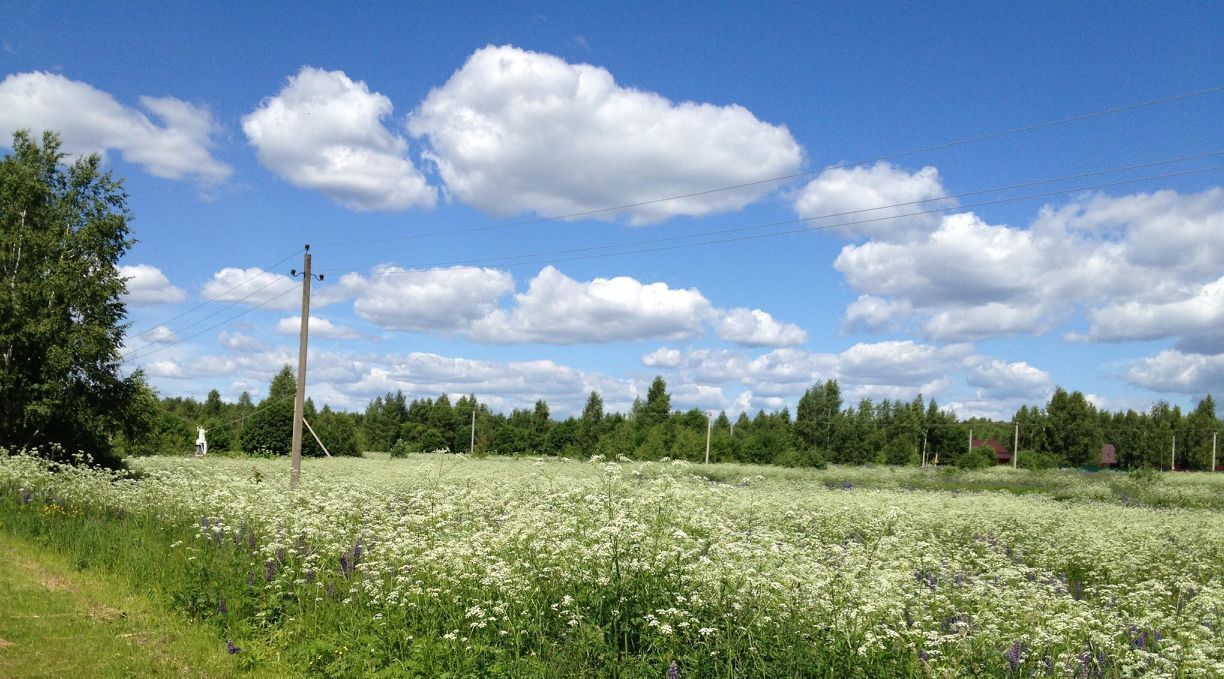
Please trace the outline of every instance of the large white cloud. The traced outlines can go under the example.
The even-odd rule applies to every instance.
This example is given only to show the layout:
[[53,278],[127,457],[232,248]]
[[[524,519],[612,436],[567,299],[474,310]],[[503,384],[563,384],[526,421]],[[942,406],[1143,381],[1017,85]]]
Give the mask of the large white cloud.
[[1197,395],[1212,393],[1220,394],[1224,389],[1224,354],[1211,355],[1189,354],[1174,350],[1167,350],[1133,363],[1126,372],[1126,379],[1133,384],[1157,391]]
[[937,214],[914,214],[942,207],[956,206],[956,200],[943,198],[946,194],[936,168],[929,166],[913,173],[882,161],[870,166],[843,167],[826,169],[804,187],[795,201],[794,209],[801,218],[811,219],[811,225],[817,228],[852,222],[862,222],[837,228],[839,232],[851,238],[879,236],[894,240],[905,240],[930,231],[939,223]]
[[909,316],[912,310],[907,300],[890,300],[872,295],[862,295],[848,306],[843,320],[842,331],[848,333],[871,333],[896,330],[903,327],[905,318]]
[[1047,402],[1054,389],[1054,383],[1049,373],[1025,362],[1006,362],[1002,360],[978,356],[970,360],[966,373],[968,385],[977,388],[977,397],[981,399],[1004,400],[1020,399],[1028,402],[1039,403]]
[[126,279],[127,293],[122,297],[127,304],[140,306],[183,302],[187,297],[186,291],[173,285],[161,270],[156,267],[145,264],[119,266],[119,275]]
[[663,282],[646,283],[627,276],[578,281],[548,265],[527,282],[527,290],[510,296],[516,285],[510,273],[492,268],[456,267],[441,269],[406,269],[388,264],[375,267],[370,274],[348,273],[321,295],[325,303],[353,297],[356,315],[389,330],[456,334],[476,341],[499,344],[555,344],[604,343],[650,339],[686,339],[702,335],[710,328],[719,338],[744,346],[790,346],[808,341],[806,332],[794,324],[783,323],[761,309],[716,309],[700,291],[692,288],[674,288]]
[[246,268],[226,267],[216,272],[203,288],[203,296],[211,301],[236,302],[278,310],[289,310],[301,307],[301,296],[292,294],[292,291],[301,289],[301,283],[288,275],[269,272],[257,267]]
[[1224,260],[1224,189],[1216,188],[1193,194],[1162,191],[1117,197],[1094,195],[1081,197],[1060,208],[1045,207],[1028,228],[989,224],[970,212],[945,216],[937,229],[921,240],[901,241],[879,238],[845,246],[834,264],[863,301],[850,307],[845,323],[853,329],[882,329],[916,321],[927,337],[946,340],[979,338],[1021,333],[1044,333],[1086,308],[1092,327],[1083,338],[1105,340],[1150,339],[1207,333],[1219,303],[1219,261]]
[[[506,46],[478,49],[444,85],[433,90],[408,119],[408,131],[429,140],[430,151],[423,155],[435,164],[449,195],[497,216],[529,211],[544,215],[567,214],[698,192],[795,173],[802,163],[803,151],[785,127],[764,123],[742,106],[670,101],[663,96],[618,85],[607,69],[585,64],[570,64],[557,57]],[[676,215],[701,215],[736,210],[772,192],[771,183],[624,209],[631,223],[655,222]]]
[[[310,314],[309,333],[311,337],[319,337],[337,339],[356,339],[361,337],[360,333],[349,327],[334,323],[328,319]],[[276,325],[276,333],[287,335],[300,335],[302,315],[281,318]]]
[[792,346],[806,343],[808,339],[807,333],[797,325],[780,322],[770,314],[759,309],[736,308],[720,312],[719,317],[715,324],[717,335],[722,339],[745,346],[768,347]]
[[[127,161],[140,165],[152,175],[169,179],[187,179],[208,187],[222,183],[231,176],[233,168],[212,156],[213,138],[219,128],[208,109],[171,97],[140,97],[140,105],[161,122],[160,126],[142,112],[119,103],[113,96],[88,84],[53,73],[30,72],[9,75],[0,84],[0,130],[6,137],[17,129],[29,129],[39,134],[47,130],[60,132],[65,152],[74,154],[101,153],[116,149]],[[0,144],[9,143],[5,137]]]
[[1144,340],[1163,338],[1172,335],[1190,335],[1195,336],[1216,331],[1224,325],[1224,276],[1202,286],[1190,296],[1173,301],[1151,303],[1131,300],[1123,303],[1108,304],[1090,311],[1088,317],[1092,324],[1089,331],[1084,339],[1101,341]]
[[444,269],[412,270],[387,265],[377,267],[369,277],[358,274],[349,274],[342,277],[339,286],[341,290],[355,297],[354,310],[361,318],[389,329],[449,333],[469,331],[474,323],[494,313],[498,300],[514,290],[514,279],[509,273],[489,268],[457,267]]
[[388,97],[371,91],[364,82],[351,80],[344,72],[304,67],[276,95],[265,99],[258,108],[243,119],[243,128],[262,165],[297,186],[321,192],[343,206],[360,211],[434,207],[437,195],[408,157],[407,140],[385,128],[382,121],[392,115],[393,107]]
[[533,342],[560,344],[646,339],[682,339],[702,333],[704,321],[712,315],[709,301],[696,289],[675,289],[662,282],[645,284],[631,277],[599,278],[584,283],[570,278],[551,266],[546,266],[530,281],[527,292],[515,294],[513,310],[495,310],[472,327],[472,336],[485,341],[510,343]]

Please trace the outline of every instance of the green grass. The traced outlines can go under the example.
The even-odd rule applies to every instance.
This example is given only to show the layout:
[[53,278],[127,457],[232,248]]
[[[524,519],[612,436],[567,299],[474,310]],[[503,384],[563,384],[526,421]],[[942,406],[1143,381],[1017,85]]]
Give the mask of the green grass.
[[[829,677],[1084,676],[1103,678],[1224,676],[1224,588],[1217,565],[1224,562],[1223,474],[1159,475],[992,469],[968,472],[881,467],[804,470],[735,465],[645,464],[423,455],[304,461],[301,490],[287,492],[285,459],[136,459],[137,478],[123,478],[0,454],[0,530],[58,555],[70,573],[139,589],[156,611],[174,611],[221,663],[219,674],[276,672],[332,677],[663,677],[674,662],[682,677],[811,676]],[[100,675],[157,675],[158,668],[101,669]],[[77,635],[52,624],[25,637]],[[237,657],[223,655],[226,638],[245,649]],[[108,659],[117,652],[102,645],[84,654]],[[22,607],[60,612],[46,601]]]
[[0,676],[8,678],[86,676],[91,679],[113,677],[177,677],[282,676],[268,667],[252,672],[244,672],[242,654],[231,655],[214,630],[188,621],[165,606],[158,598],[136,590],[127,580],[96,569],[78,570],[65,556],[16,535],[0,525],[0,629]]

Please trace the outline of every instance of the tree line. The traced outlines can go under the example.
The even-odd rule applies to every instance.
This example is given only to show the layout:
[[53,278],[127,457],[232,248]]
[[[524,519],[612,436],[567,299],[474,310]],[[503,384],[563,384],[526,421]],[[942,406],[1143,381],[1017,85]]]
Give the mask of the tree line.
[[[581,414],[556,419],[542,398],[531,407],[498,413],[472,395],[408,399],[401,390],[377,396],[360,412],[340,412],[306,402],[306,417],[331,455],[358,455],[362,451],[384,451],[395,455],[439,451],[485,454],[531,454],[584,458],[597,454],[610,458],[705,460],[708,430],[710,461],[821,467],[828,463],[914,465],[922,463],[978,466],[995,462],[969,442],[995,439],[1010,451],[1018,437],[1020,467],[1101,467],[1103,444],[1112,443],[1120,468],[1168,468],[1174,460],[1178,469],[1208,469],[1217,421],[1213,398],[1207,395],[1190,414],[1161,401],[1146,413],[1097,410],[1082,393],[1057,389],[1046,405],[1021,407],[1009,421],[963,420],[931,399],[844,402],[837,380],[820,381],[805,391],[794,408],[730,418],[724,411],[711,418],[701,409],[673,410],[665,379],[656,376],[643,399],[637,399],[627,412],[607,412],[599,392],[590,392]],[[295,379],[287,365],[272,380],[267,394],[257,405],[247,392],[234,403],[225,403],[214,389],[202,403],[189,398],[162,398],[152,437],[143,443],[142,452],[192,449],[197,424],[207,429],[211,449],[275,455],[288,453]],[[324,454],[312,436],[304,434],[303,454]]]
[[[401,391],[377,397],[360,413],[337,412],[307,400],[304,415],[321,442],[304,435],[304,454],[357,455],[368,449],[399,455],[419,451],[623,457],[638,459],[704,459],[708,427],[710,460],[809,466],[828,464],[915,464],[922,460],[966,466],[992,463],[992,452],[971,449],[970,439],[1019,440],[1021,466],[1093,466],[1101,463],[1101,446],[1112,443],[1120,467],[1209,468],[1218,424],[1213,398],[1207,396],[1188,414],[1162,401],[1145,412],[1099,412],[1081,393],[1057,389],[1048,404],[1021,407],[1008,422],[958,419],[931,399],[844,403],[836,380],[817,383],[803,393],[795,408],[730,419],[724,411],[711,422],[702,410],[673,411],[663,378],[656,378],[645,396],[624,413],[606,412],[600,393],[590,393],[581,415],[555,420],[545,400],[509,413],[494,412],[473,395],[408,400]],[[15,133],[9,154],[0,159],[0,447],[35,449],[50,457],[69,461],[79,451],[108,466],[121,466],[123,455],[192,450],[196,425],[207,428],[211,449],[273,455],[288,453],[296,384],[289,366],[273,377],[267,394],[257,405],[249,393],[227,404],[214,389],[203,402],[188,398],[158,398],[139,370],[125,375],[121,369],[126,331],[125,284],[117,263],[134,243],[123,184],[103,170],[97,154],[67,162],[57,135],[45,132],[40,142],[27,132]]]

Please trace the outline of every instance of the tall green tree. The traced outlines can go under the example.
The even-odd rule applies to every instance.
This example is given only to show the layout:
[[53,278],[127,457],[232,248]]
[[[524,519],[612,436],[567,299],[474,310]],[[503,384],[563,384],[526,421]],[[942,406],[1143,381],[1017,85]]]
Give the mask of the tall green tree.
[[1065,463],[1074,466],[1099,464],[1104,437],[1095,408],[1080,391],[1068,392],[1058,386],[1046,408],[1047,433],[1052,453]]
[[[134,242],[130,237],[127,197],[121,182],[100,169],[100,157],[92,154],[65,165],[59,137],[45,132],[40,146],[26,131],[13,135],[12,153],[0,160],[0,445],[11,447],[40,447],[44,454],[66,457],[78,451],[91,455],[96,462],[112,467],[121,465],[112,443],[117,434],[135,440],[150,432],[157,406],[139,371],[125,377],[120,370],[126,308],[121,297],[127,289],[116,264]],[[62,446],[63,453],[51,453],[50,444]]]
[[646,401],[642,408],[638,421],[639,428],[644,431],[667,420],[671,412],[670,399],[666,389],[666,384],[661,376],[656,376],[648,389]]
[[291,448],[294,399],[296,392],[296,379],[292,368],[286,364],[273,378],[270,384],[267,398],[260,402],[257,410],[247,419],[241,435],[241,442],[244,452],[281,455],[289,454]]

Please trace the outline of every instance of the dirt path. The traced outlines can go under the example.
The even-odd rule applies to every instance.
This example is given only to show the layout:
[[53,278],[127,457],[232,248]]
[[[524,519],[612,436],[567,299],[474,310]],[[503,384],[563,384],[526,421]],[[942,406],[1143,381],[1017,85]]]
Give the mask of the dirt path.
[[194,625],[158,605],[155,600],[102,573],[77,571],[61,556],[0,528],[0,677],[16,679],[40,677],[77,677],[81,679],[100,679],[110,677],[202,677],[269,676],[268,671],[244,672],[240,657],[228,654],[224,639],[218,639],[212,630]]

